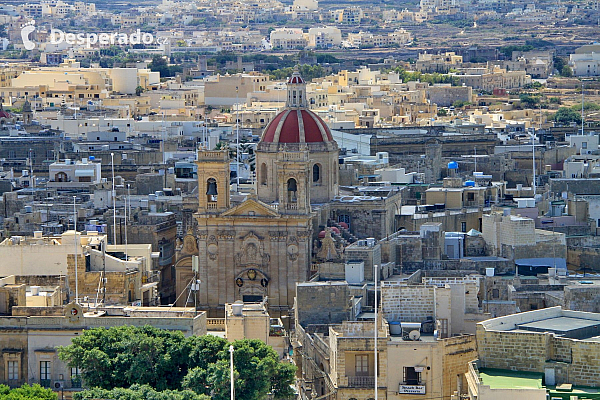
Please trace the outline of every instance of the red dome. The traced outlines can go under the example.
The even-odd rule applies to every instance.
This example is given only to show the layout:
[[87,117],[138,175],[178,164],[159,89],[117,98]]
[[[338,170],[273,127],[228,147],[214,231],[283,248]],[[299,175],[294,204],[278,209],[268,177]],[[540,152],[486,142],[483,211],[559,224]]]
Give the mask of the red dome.
[[292,109],[283,111],[274,118],[267,126],[262,137],[262,142],[277,143],[309,143],[334,141],[329,129],[323,120],[311,111],[302,109]]
[[334,226],[329,228],[334,232],[338,234],[340,234],[340,230],[336,227]]
[[287,83],[290,84],[298,84],[305,83],[305,82],[302,77],[298,74],[294,74],[288,79]]
[[326,234],[326,231],[322,230],[324,231],[319,232],[318,237],[318,238],[322,239],[325,238]]

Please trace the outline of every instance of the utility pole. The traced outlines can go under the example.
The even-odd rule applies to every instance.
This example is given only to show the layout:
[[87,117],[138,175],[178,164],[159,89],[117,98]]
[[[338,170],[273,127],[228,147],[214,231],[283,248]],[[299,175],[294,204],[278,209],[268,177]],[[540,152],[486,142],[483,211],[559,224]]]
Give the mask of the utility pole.
[[536,192],[536,172],[535,151],[535,133],[532,133],[531,140],[532,138],[532,153],[533,173],[532,186],[534,199],[535,198]]
[[374,265],[374,281],[375,285],[374,296],[374,315],[375,319],[374,326],[374,380],[375,400],[378,400],[378,342],[378,302],[377,295],[378,273],[378,265]]
[[131,209],[130,192],[130,184],[127,184],[127,193],[128,211],[128,219],[130,222],[131,218]]
[[75,303],[78,304],[79,297],[78,294],[78,248],[80,244],[78,239],[77,228],[77,221],[76,200],[76,196],[73,196],[73,219],[74,225],[75,247]]
[[582,81],[582,95],[581,114],[581,134],[583,137],[584,133],[584,84]]
[[238,105],[239,99],[238,88],[236,85],[236,144],[236,192],[239,193],[240,175],[239,150],[240,152],[239,143],[239,103]]
[[116,236],[116,195],[115,186],[114,165],[114,154],[115,153],[111,152],[111,157],[112,179],[112,187],[113,209],[113,245],[117,245]]
[[126,259],[124,260],[128,261],[128,242],[127,233],[128,211],[127,209],[128,205],[127,203],[128,197],[127,195],[125,199],[124,210],[124,215],[125,235],[125,251]]
[[234,381],[234,361],[233,357],[234,353],[234,349],[233,345],[229,345],[230,359],[230,398],[231,400],[235,400]]

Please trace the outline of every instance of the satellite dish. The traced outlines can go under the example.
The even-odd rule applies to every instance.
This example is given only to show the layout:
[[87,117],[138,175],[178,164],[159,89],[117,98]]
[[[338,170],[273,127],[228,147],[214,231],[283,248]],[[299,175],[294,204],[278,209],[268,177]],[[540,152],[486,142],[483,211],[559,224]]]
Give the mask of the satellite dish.
[[409,333],[409,338],[414,341],[415,341],[419,340],[420,336],[420,331],[416,330],[414,330]]

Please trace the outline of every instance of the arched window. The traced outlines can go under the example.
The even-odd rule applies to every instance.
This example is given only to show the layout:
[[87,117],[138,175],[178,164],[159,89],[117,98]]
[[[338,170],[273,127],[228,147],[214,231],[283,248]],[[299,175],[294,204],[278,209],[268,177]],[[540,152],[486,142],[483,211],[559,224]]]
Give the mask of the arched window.
[[313,174],[313,182],[315,183],[320,182],[321,179],[320,170],[321,169],[320,164],[315,164],[314,163],[312,172]]
[[267,167],[266,163],[262,163],[260,170],[260,181],[262,185],[267,185],[267,181],[268,177],[267,172]]
[[207,189],[206,193],[208,202],[216,202],[217,200],[218,193],[217,188],[217,183],[215,179],[210,177],[207,181]]
[[292,203],[297,201],[297,182],[294,178],[290,178],[287,182],[287,184],[288,202]]
[[64,172],[60,172],[56,174],[55,175],[55,182],[67,182],[68,178],[67,179],[67,174]]

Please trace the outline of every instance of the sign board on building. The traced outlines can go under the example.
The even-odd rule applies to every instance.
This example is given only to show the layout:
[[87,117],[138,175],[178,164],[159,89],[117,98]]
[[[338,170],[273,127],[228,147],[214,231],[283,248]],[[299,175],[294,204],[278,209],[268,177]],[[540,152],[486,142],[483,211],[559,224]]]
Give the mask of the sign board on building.
[[406,385],[400,384],[399,387],[398,393],[401,394],[426,394],[425,386],[423,385]]

